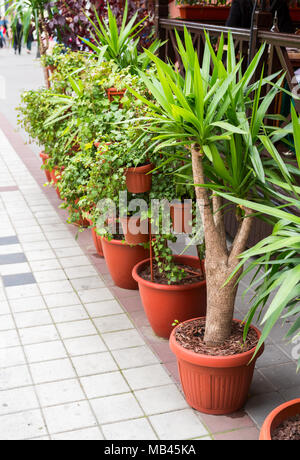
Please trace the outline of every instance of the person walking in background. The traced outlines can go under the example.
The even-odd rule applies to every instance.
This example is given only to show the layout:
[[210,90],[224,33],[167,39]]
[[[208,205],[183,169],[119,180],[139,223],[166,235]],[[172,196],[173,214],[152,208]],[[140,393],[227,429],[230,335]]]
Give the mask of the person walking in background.
[[23,31],[23,27],[19,19],[18,18],[15,28],[14,33],[14,37],[13,42],[14,40],[14,45],[15,55],[18,52],[20,56],[21,55],[22,43]]
[[31,24],[29,28],[29,30],[27,40],[27,53],[30,54],[32,49],[32,44],[34,40],[33,32],[34,28],[32,24]]

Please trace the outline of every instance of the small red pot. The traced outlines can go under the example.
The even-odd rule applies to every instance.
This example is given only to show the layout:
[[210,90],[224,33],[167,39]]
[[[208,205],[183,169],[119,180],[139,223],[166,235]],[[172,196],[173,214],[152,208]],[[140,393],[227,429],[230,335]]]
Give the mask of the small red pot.
[[[41,152],[40,155],[41,160],[42,158],[43,165],[45,165],[46,166],[49,159],[50,158],[49,155],[44,152]],[[45,169],[44,171],[46,176],[47,182],[51,182],[51,176],[50,171]]]
[[143,246],[131,246],[121,241],[117,240],[108,241],[106,238],[102,238],[102,244],[105,260],[114,283],[119,287],[130,290],[138,290],[138,283],[133,279],[132,274],[133,267],[141,261],[149,257],[149,250],[144,248]]
[[[247,400],[252,379],[256,360],[263,353],[263,346],[254,360],[249,365],[249,363],[255,352],[255,348],[244,353],[231,356],[214,356],[199,354],[184,348],[176,341],[175,335],[177,327],[172,332],[170,339],[170,347],[176,356],[177,360],[181,383],[188,404],[193,408],[201,412],[214,415],[229,414],[238,411],[243,407]],[[261,335],[260,331],[252,326],[260,338]],[[240,323],[242,321],[234,320]]]
[[300,398],[298,398],[285,403],[279,406],[272,411],[265,420],[261,429],[260,434],[260,440],[272,440],[272,434],[275,429],[283,422],[288,419],[297,415],[300,414]]
[[60,181],[61,177],[61,173],[63,172],[64,168],[63,166],[60,170],[58,167],[54,167],[50,173],[51,180],[52,180],[56,189],[56,192],[60,200],[61,198],[62,200],[57,184]]
[[[150,264],[150,259],[141,262],[134,267],[133,272],[133,277],[138,283],[142,301],[147,317],[152,328],[156,335],[168,339],[173,329],[172,323],[176,320],[182,322],[192,318],[206,315],[206,302],[207,298],[206,291],[206,280],[188,285],[164,285],[145,280],[140,275],[141,270]],[[193,267],[199,269],[200,263],[198,257],[186,256],[174,256],[175,262]],[[204,263],[202,267],[204,271]]]
[[178,233],[183,233],[192,234],[192,219],[193,221],[192,204],[190,203],[175,203],[170,205],[170,215],[173,227],[175,233],[180,234]]
[[150,172],[154,169],[154,165],[150,163],[144,166],[128,168],[125,173],[126,179],[126,185],[129,192],[134,194],[141,193],[145,193],[150,191],[152,187],[152,175]]
[[[133,217],[128,217],[120,218],[120,222],[121,222],[125,237],[126,242],[131,245],[143,244],[149,242],[149,224],[148,220],[141,221],[139,217],[131,216]],[[139,230],[139,232],[135,234],[133,230]]]
[[[113,88],[109,88],[107,91],[108,98],[110,102],[114,102],[112,101],[116,98],[122,99],[124,97],[126,90],[127,89],[121,90],[117,90],[116,88],[112,87]],[[122,108],[122,104],[120,102],[119,107]]]

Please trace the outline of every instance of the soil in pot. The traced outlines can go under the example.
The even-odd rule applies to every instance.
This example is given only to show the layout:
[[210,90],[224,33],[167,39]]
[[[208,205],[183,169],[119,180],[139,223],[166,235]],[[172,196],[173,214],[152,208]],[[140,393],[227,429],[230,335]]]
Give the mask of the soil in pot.
[[[176,320],[180,322],[206,314],[206,282],[203,278],[200,268],[200,262],[197,257],[185,256],[174,256],[175,263],[184,267],[190,268],[193,273],[179,284],[169,285],[165,276],[160,274],[155,264],[153,265],[154,271],[154,282],[151,281],[150,259],[144,261],[134,267],[133,276],[138,283],[143,306],[151,327],[157,336],[168,339],[173,329],[173,324]],[[204,270],[203,263],[201,268]],[[196,275],[199,271],[199,277]]]
[[204,342],[204,336],[205,318],[197,318],[177,326],[170,336],[170,346],[177,359],[181,383],[188,404],[193,408],[201,412],[214,415],[229,414],[240,410],[246,402],[248,397],[256,360],[263,352],[262,346],[253,361],[252,359],[261,334],[254,326],[250,328],[247,340],[243,343],[243,328],[240,321],[234,319],[232,329],[232,335],[225,344],[220,347],[211,348],[206,346]]
[[[155,261],[153,264],[153,282],[158,284],[178,286],[182,285],[190,285],[195,283],[204,281],[203,272],[199,269],[193,268],[192,266],[181,264],[176,264],[180,269],[184,269],[187,273],[187,276],[178,282],[169,284],[169,281],[165,273],[161,273],[158,266]],[[141,277],[145,280],[150,281],[152,280],[151,268],[149,264],[142,269],[139,273]],[[197,276],[197,272],[199,275]]]
[[138,290],[138,283],[132,278],[132,271],[135,265],[149,256],[149,250],[140,245],[132,246],[123,241],[124,237],[121,235],[116,235],[113,240],[110,241],[105,238],[102,238],[102,246],[105,259],[107,265],[111,276],[116,286],[124,289],[133,290]]
[[154,168],[153,164],[150,163],[148,164],[136,167],[127,168],[125,173],[127,190],[131,193],[135,194],[142,193],[146,193],[151,191],[152,185],[152,174],[150,173]]
[[273,431],[272,436],[272,440],[276,440],[280,441],[285,440],[300,440],[300,412],[299,414],[286,420],[283,422]]

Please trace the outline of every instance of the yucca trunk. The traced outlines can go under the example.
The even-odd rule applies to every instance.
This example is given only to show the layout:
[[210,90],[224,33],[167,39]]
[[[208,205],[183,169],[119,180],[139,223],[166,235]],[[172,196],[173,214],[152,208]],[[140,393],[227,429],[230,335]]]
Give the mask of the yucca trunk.
[[238,256],[245,250],[247,241],[250,233],[253,217],[249,217],[253,211],[244,207],[244,218],[240,220],[237,233],[231,249],[229,251],[227,247],[224,219],[222,208],[222,200],[216,195],[209,196],[209,190],[196,184],[205,184],[205,178],[203,166],[203,154],[198,146],[193,146],[191,150],[192,156],[193,172],[197,201],[200,211],[204,228],[204,232],[206,248],[206,257],[205,261],[207,289],[207,312],[205,338],[205,343],[209,346],[217,346],[221,344],[230,337],[236,297],[238,287],[236,283],[240,273],[240,271],[227,285],[226,282],[238,264],[239,262]]

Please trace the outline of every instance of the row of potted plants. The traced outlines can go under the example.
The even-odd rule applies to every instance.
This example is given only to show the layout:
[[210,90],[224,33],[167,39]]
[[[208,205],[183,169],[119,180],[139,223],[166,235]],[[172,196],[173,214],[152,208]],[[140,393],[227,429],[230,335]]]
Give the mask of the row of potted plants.
[[[280,91],[284,76],[277,75],[252,82],[264,51],[263,46],[243,74],[240,62],[236,62],[233,40],[229,33],[225,50],[222,36],[217,55],[207,35],[203,60],[200,64],[191,36],[185,30],[184,41],[177,33],[177,45],[185,69],[183,77],[172,63],[165,64],[154,54],[159,44],[141,54],[137,50],[138,43],[131,40],[137,30],[133,22],[126,28],[126,11],[122,27],[118,31],[114,16],[109,12],[109,24],[97,24],[94,43],[90,43],[93,53],[75,53],[57,54],[56,67],[51,78],[51,89],[24,93],[21,109],[21,121],[31,136],[44,146],[43,167],[62,200],[62,206],[69,211],[69,223],[90,227],[98,254],[104,256],[115,285],[127,289],[139,289],[147,316],[155,333],[170,340],[170,346],[177,357],[182,386],[187,400],[192,407],[205,413],[224,414],[240,409],[247,399],[256,360],[263,351],[263,343],[275,323],[283,314],[283,307],[295,306],[297,291],[292,299],[280,293],[280,312],[271,304],[270,320],[262,333],[250,324],[259,306],[264,304],[274,282],[274,274],[269,267],[263,279],[264,285],[247,317],[246,327],[234,318],[235,299],[243,264],[253,254],[245,251],[255,213],[268,214],[278,231],[280,219],[286,224],[287,213],[273,203],[280,193],[274,189],[274,179],[284,189],[296,194],[293,177],[296,168],[284,164],[276,148],[277,143],[293,130],[297,144],[299,133],[299,122],[294,113],[292,126],[280,129],[264,122],[274,99]],[[176,237],[171,229],[177,226],[179,231],[186,231],[197,248],[198,257],[174,256],[168,243]],[[231,246],[227,244],[224,217],[229,200],[235,204],[238,232]],[[181,209],[178,214],[175,202],[164,211],[156,214],[154,205],[160,200],[170,203],[177,199]],[[172,208],[173,224],[171,228],[162,230],[164,217]],[[190,199],[187,222],[182,223],[182,200]],[[260,257],[253,263],[255,268],[277,265]],[[271,88],[263,100],[261,96],[265,84]],[[282,280],[279,261],[277,267],[278,285]],[[291,227],[299,221],[289,213]],[[269,252],[279,249],[273,241]],[[295,288],[300,278],[294,277]],[[279,198],[287,200],[286,193]],[[296,197],[289,199],[295,205]],[[139,179],[132,184],[134,175]],[[66,61],[70,67],[66,73]]]

